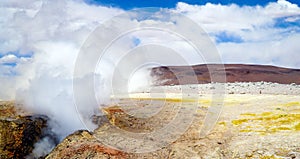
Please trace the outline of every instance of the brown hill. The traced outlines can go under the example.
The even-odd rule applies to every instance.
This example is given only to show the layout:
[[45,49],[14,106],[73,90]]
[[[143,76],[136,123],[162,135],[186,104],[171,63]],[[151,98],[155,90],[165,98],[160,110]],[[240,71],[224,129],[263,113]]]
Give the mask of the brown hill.
[[[200,64],[202,65],[186,66],[164,66],[152,68],[151,72],[151,76],[154,77],[157,85],[167,85],[190,84],[201,84],[213,82],[258,82],[262,81],[267,82],[271,82],[283,84],[292,84],[290,83],[300,84],[300,69],[292,69],[272,66],[264,65],[255,65],[233,64]],[[216,75],[213,81],[210,75]],[[221,76],[226,75],[227,76]]]

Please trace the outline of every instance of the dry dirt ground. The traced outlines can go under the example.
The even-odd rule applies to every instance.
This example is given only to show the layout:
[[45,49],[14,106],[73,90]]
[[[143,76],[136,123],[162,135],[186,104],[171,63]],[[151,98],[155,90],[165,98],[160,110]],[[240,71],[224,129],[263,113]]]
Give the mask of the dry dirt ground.
[[[289,159],[296,158],[300,158],[300,96],[297,94],[298,86],[293,87],[293,93],[285,92],[284,96],[279,90],[266,93],[257,92],[255,93],[242,93],[232,88],[221,98],[216,97],[212,98],[212,94],[208,93],[198,93],[198,99],[190,98],[181,98],[180,90],[176,93],[180,86],[173,87],[166,87],[165,93],[136,93],[129,96],[115,96],[112,98],[117,99],[115,103],[103,109],[104,113],[107,114],[108,121],[90,134],[86,132],[81,132],[69,136],[51,152],[48,158],[66,158],[63,154],[68,154],[67,158],[83,157],[98,158],[192,158],[238,158],[242,159],[247,158],[284,158]],[[216,123],[212,120],[204,126],[205,117],[208,113],[208,117],[218,117],[219,108],[222,108],[220,115]],[[79,145],[92,145],[98,142],[101,143],[97,151],[83,146],[81,150]],[[208,109],[214,106],[215,101],[220,101],[224,103],[222,107],[215,107],[218,109],[208,112]],[[200,132],[211,125],[212,129],[206,136],[200,135]],[[89,153],[76,154],[72,155],[75,150]],[[89,136],[85,141],[80,136]],[[125,151],[114,150],[115,148],[120,149]],[[194,120],[189,124],[190,118]]]

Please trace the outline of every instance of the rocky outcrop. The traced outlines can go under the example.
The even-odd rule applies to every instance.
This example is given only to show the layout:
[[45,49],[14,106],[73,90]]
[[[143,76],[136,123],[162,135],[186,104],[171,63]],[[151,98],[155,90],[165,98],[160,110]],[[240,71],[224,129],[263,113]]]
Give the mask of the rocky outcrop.
[[15,107],[13,102],[1,102],[0,105],[1,118],[0,119],[0,159],[17,158],[23,158],[32,152],[35,143],[41,138],[42,134],[42,130],[46,127],[47,117],[43,116],[34,115],[30,116],[18,116],[17,111]]
[[65,138],[50,154],[46,156],[46,159],[70,159],[87,158],[108,159],[106,158],[117,159],[126,158],[128,157],[126,153],[107,147],[99,142],[91,133],[85,130],[79,130]]

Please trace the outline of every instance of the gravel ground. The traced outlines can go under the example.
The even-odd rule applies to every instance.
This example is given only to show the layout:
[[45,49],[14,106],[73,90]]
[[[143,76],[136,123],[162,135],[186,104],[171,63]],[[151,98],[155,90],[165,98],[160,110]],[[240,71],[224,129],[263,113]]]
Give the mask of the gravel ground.
[[[159,86],[143,92],[131,94],[129,98],[139,100],[143,99],[154,100],[161,100],[165,97],[171,101],[178,98],[179,104],[186,104],[182,94],[187,93],[186,97],[196,92],[199,98],[200,108],[198,108],[199,118],[183,136],[169,147],[171,152],[170,158],[247,158],[265,158],[300,159],[300,85],[291,84],[289,85],[275,83],[259,82],[252,83],[250,82],[244,83],[208,84],[192,85]],[[212,107],[212,101],[218,98],[211,98],[216,92],[224,92],[224,96],[220,96],[224,102],[220,116],[217,123],[211,131],[206,137],[202,138],[197,137],[202,126],[203,118],[203,113],[206,113],[206,108]],[[221,91],[217,88],[224,88]]]
[[205,84],[182,85],[166,86],[158,86],[154,87],[150,90],[143,91],[146,92],[161,92],[163,91],[167,93],[176,93],[191,89],[192,90],[198,90],[198,93],[203,94],[210,94],[215,92],[219,90],[220,91],[224,91],[225,94],[268,94],[289,95],[300,95],[300,85],[292,84],[286,85],[288,84],[282,84],[266,82],[238,82],[234,83],[227,83],[223,84],[219,83]]
[[[109,106],[103,109],[108,118],[109,123],[106,122],[92,133],[79,133],[68,137],[47,157],[52,158],[58,158],[52,156],[59,156],[59,158],[91,158],[90,156],[97,158],[159,158],[216,159],[300,159],[300,86],[294,84],[286,85],[273,83],[259,82],[254,83],[226,83],[224,89],[218,90],[222,85],[218,84],[185,85],[171,86],[164,86],[154,87],[141,93],[134,93],[127,95],[114,95],[113,98],[117,98],[116,102]],[[219,108],[223,111],[209,111],[210,107],[214,107],[213,100],[218,100],[218,96],[211,98],[216,92],[225,94],[222,96],[223,106]],[[157,136],[147,135],[147,133],[154,132],[159,132],[173,121],[177,124],[169,129],[170,134],[160,133]],[[199,135],[207,123],[213,126],[211,130],[204,136]],[[121,152],[103,147],[103,145],[97,145],[99,141],[108,147],[108,145],[125,150],[133,150],[129,151]],[[217,122],[206,122],[205,117],[216,114],[218,118]],[[141,147],[152,151],[141,153],[131,153],[134,152],[140,152]],[[181,134],[178,130],[182,129],[188,123],[188,129]],[[191,123],[187,122],[186,117],[195,116]],[[180,135],[176,138],[173,138],[177,131]],[[178,115],[178,110],[182,110],[183,114]],[[195,107],[196,103],[196,109],[189,110]],[[98,138],[97,142],[93,137]],[[184,118],[174,118],[180,116]],[[191,98],[196,96],[200,98]],[[161,149],[155,149],[161,146]],[[78,151],[82,153],[74,153]],[[89,145],[96,145],[92,147]]]

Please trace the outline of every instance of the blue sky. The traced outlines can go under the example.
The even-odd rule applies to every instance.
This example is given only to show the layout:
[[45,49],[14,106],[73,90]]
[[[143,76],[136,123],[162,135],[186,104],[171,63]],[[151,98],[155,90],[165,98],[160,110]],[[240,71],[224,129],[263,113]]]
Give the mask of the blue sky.
[[[144,7],[151,7],[168,8],[184,15],[200,25],[209,35],[215,44],[221,55],[224,63],[239,63],[266,64],[287,67],[300,68],[300,64],[299,60],[300,56],[300,0],[294,0],[68,0],[46,1],[45,5],[38,0],[31,0],[30,2],[24,1],[0,1],[1,11],[6,14],[0,14],[0,75],[3,74],[7,75],[11,72],[22,72],[25,65],[33,64],[37,69],[43,68],[38,65],[45,64],[56,66],[65,65],[67,59],[70,64],[66,67],[71,69],[72,58],[67,57],[76,53],[87,36],[97,27],[103,22],[130,9]],[[153,35],[145,33],[145,36],[137,37],[132,39],[132,43],[136,46],[146,44],[147,36],[151,37]],[[160,39],[165,38],[158,35],[153,39]],[[184,51],[188,55],[190,51]],[[116,26],[117,29],[123,26]],[[189,57],[192,61],[195,58]]]
[[[265,6],[272,2],[277,2],[277,0],[84,0],[89,4],[99,5],[103,6],[120,8],[123,9],[128,10],[136,8],[147,7],[152,7],[171,8],[175,8],[178,2],[183,2],[190,5],[200,5],[198,6],[204,5],[207,3],[218,4],[226,6],[226,5],[235,4],[239,6]],[[286,28],[290,28],[289,30],[285,30],[282,34],[285,32],[289,32],[291,31],[296,32],[300,32],[300,19],[290,22],[286,20],[287,17],[283,17],[281,18],[275,19],[275,24],[273,24],[273,28],[280,28],[284,29]],[[215,36],[215,42],[218,43],[228,42],[241,43],[244,41],[240,36],[229,33],[225,31],[220,32],[214,33],[211,35]],[[291,3],[296,4],[300,6],[300,0],[286,0]]]
[[[169,8],[185,15],[204,28],[214,41],[223,57],[224,62],[231,63],[246,63],[269,64],[281,66],[300,68],[299,60],[293,60],[293,58],[300,49],[298,46],[300,35],[300,0],[208,0],[105,0],[83,0],[86,4],[78,0],[71,1],[65,0],[53,1],[47,1],[47,5],[40,5],[37,0],[32,0],[32,4],[20,1],[16,2],[1,1],[0,6],[3,6],[2,11],[8,15],[0,14],[0,41],[5,42],[0,44],[0,65],[15,67],[25,59],[29,59],[35,55],[47,53],[52,56],[54,56],[52,52],[61,52],[61,50],[52,49],[61,45],[63,49],[70,42],[72,47],[79,48],[78,44],[82,43],[85,37],[96,27],[102,22],[129,9],[144,7],[158,7]],[[137,38],[132,42],[136,45],[143,44],[143,40]],[[255,50],[264,50],[262,54],[257,54]],[[274,45],[266,51],[265,46]],[[260,59],[260,61],[254,61],[250,59]]]
[[[202,5],[208,3],[219,4],[226,5],[234,3],[242,6],[243,5],[247,5],[252,6],[259,5],[264,6],[270,2],[275,2],[278,0],[86,0],[86,2],[96,4],[108,6],[117,7],[124,9],[130,9],[144,7],[157,7],[170,8],[174,8],[178,2],[183,2],[194,5]],[[298,0],[289,0],[289,2],[300,5],[300,1]]]
[[[60,52],[62,51],[52,49],[60,45],[65,49],[66,43],[70,43],[78,48],[77,44],[84,40],[83,35],[87,35],[104,20],[130,9],[144,7],[154,7],[169,8],[185,15],[203,27],[215,42],[221,55],[225,63],[246,63],[269,64],[281,66],[300,68],[300,63],[292,57],[297,56],[296,52],[300,52],[298,46],[300,35],[300,0],[200,0],[93,0],[83,0],[87,5],[77,0],[72,1],[64,0],[54,2],[48,1],[44,7],[34,0],[32,0],[32,4],[21,1],[17,3],[2,2],[3,12],[6,8],[8,16],[0,16],[0,40],[5,42],[0,44],[0,66],[11,67],[18,68],[19,63],[31,58],[36,54],[54,52]],[[137,38],[133,40],[134,45],[143,44],[143,40]],[[256,50],[265,50],[258,55]],[[265,46],[275,46],[269,47],[267,51]],[[30,15],[38,13],[37,16]],[[213,5],[207,5],[208,2]]]

